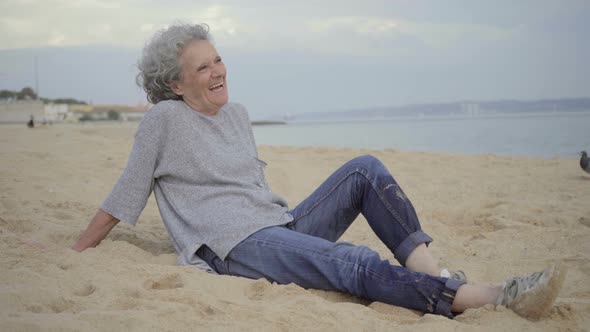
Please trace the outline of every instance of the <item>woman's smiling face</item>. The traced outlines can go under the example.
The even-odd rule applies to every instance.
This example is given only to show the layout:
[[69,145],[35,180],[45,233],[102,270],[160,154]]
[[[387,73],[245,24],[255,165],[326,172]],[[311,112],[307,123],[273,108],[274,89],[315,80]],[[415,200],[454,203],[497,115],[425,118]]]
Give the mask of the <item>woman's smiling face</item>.
[[193,109],[202,113],[209,115],[216,115],[220,108],[228,102],[228,97],[226,77],[226,68],[215,48],[209,41],[203,40],[195,40],[186,45],[181,54],[179,60],[182,68],[180,81],[172,82],[171,86],[174,93],[182,97],[185,102]]

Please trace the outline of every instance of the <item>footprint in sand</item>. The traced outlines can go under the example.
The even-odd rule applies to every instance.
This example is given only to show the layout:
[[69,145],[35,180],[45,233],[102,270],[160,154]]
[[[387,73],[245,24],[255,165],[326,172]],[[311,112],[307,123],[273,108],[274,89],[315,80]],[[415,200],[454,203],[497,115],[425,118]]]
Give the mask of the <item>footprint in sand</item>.
[[581,224],[587,227],[590,227],[590,218],[584,217],[580,217],[578,220]]
[[278,293],[285,295],[291,295],[295,296],[307,292],[299,286],[293,284],[276,286],[278,285],[271,283],[265,279],[261,279],[252,282],[244,291],[244,295],[245,295],[251,300],[261,300],[265,298],[272,298]]
[[70,214],[63,211],[56,211],[52,213],[53,217],[59,220],[73,220],[75,217]]
[[63,262],[58,263],[57,265],[60,269],[65,271],[69,270],[72,266],[72,264]]
[[490,201],[483,205],[483,208],[486,209],[494,209],[503,205],[509,204],[507,202],[503,201]]
[[180,288],[184,286],[183,282],[179,274],[173,274],[171,275],[165,276],[155,280],[148,279],[143,283],[144,288],[150,290],[150,289],[161,290]]
[[475,225],[480,226],[480,232],[484,233],[488,233],[497,231],[503,229],[507,227],[507,222],[500,216],[495,215],[491,213],[483,213],[475,216],[474,215],[473,222]]
[[70,300],[63,297],[58,297],[45,304],[35,304],[27,306],[26,309],[27,311],[35,313],[60,313],[70,309],[74,306],[74,302]]
[[268,281],[264,280],[256,280],[258,281],[254,281],[251,285],[249,285],[245,291],[245,295],[251,300],[259,300],[263,299],[265,295],[269,290],[271,286],[271,285]]
[[87,284],[83,286],[75,290],[74,290],[73,294],[77,296],[84,297],[88,296],[92,294],[96,291],[96,287],[94,285],[90,284]]
[[26,307],[26,310],[33,313],[42,313],[43,311],[43,306],[37,304],[33,304]]
[[9,218],[3,219],[5,218],[0,217],[0,227],[4,229],[17,234],[31,232],[33,229],[32,224],[30,220],[16,219]]

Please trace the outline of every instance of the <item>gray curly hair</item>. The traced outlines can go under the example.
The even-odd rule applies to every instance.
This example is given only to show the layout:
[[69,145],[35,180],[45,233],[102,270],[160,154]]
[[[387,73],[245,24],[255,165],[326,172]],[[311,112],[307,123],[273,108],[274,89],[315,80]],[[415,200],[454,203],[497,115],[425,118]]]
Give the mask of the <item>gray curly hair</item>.
[[184,47],[194,40],[205,40],[210,41],[209,28],[206,24],[195,25],[179,23],[157,31],[150,41],[144,47],[140,61],[138,63],[139,72],[136,77],[136,83],[146,91],[148,101],[154,104],[164,100],[180,100],[181,96],[176,95],[171,88],[169,82],[181,80],[181,66],[178,59]]

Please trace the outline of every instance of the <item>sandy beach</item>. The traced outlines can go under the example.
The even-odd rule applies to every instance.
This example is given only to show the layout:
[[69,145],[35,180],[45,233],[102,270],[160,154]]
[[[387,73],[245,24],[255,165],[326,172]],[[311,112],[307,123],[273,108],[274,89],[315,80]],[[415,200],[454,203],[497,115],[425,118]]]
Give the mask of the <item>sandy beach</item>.
[[[564,286],[549,316],[540,321],[531,322],[502,307],[490,306],[466,312],[453,320],[433,315],[426,315],[380,303],[372,303],[340,293],[304,289],[294,285],[277,285],[267,281],[209,274],[191,267],[175,266],[176,257],[152,196],[136,227],[120,223],[98,247],[79,254],[69,249],[85,227],[124,169],[137,123],[114,124],[55,125],[28,129],[24,126],[1,125],[0,133],[0,331],[174,331],[211,330],[280,331],[284,330],[397,331],[413,330],[430,331],[482,331],[531,330],[590,331],[590,176],[582,172],[575,158],[536,158],[483,155],[470,156],[391,150],[374,151],[357,149],[259,146],[260,157],[268,163],[266,174],[273,191],[285,197],[293,208],[345,161],[362,154],[373,154],[384,162],[414,204],[425,230],[436,240],[430,246],[443,267],[465,270],[470,279],[488,283],[497,283],[512,275],[525,275],[559,261],[565,262],[569,270]],[[392,255],[372,233],[365,220],[360,216],[341,240],[374,247],[385,259],[395,262]]]

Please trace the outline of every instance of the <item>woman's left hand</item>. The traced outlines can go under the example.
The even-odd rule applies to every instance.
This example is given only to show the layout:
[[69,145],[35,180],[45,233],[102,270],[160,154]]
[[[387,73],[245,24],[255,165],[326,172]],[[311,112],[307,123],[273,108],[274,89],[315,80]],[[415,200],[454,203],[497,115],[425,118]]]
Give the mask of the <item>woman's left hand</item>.
[[39,242],[33,241],[21,241],[20,244],[43,250],[49,249],[47,248],[49,247]]

